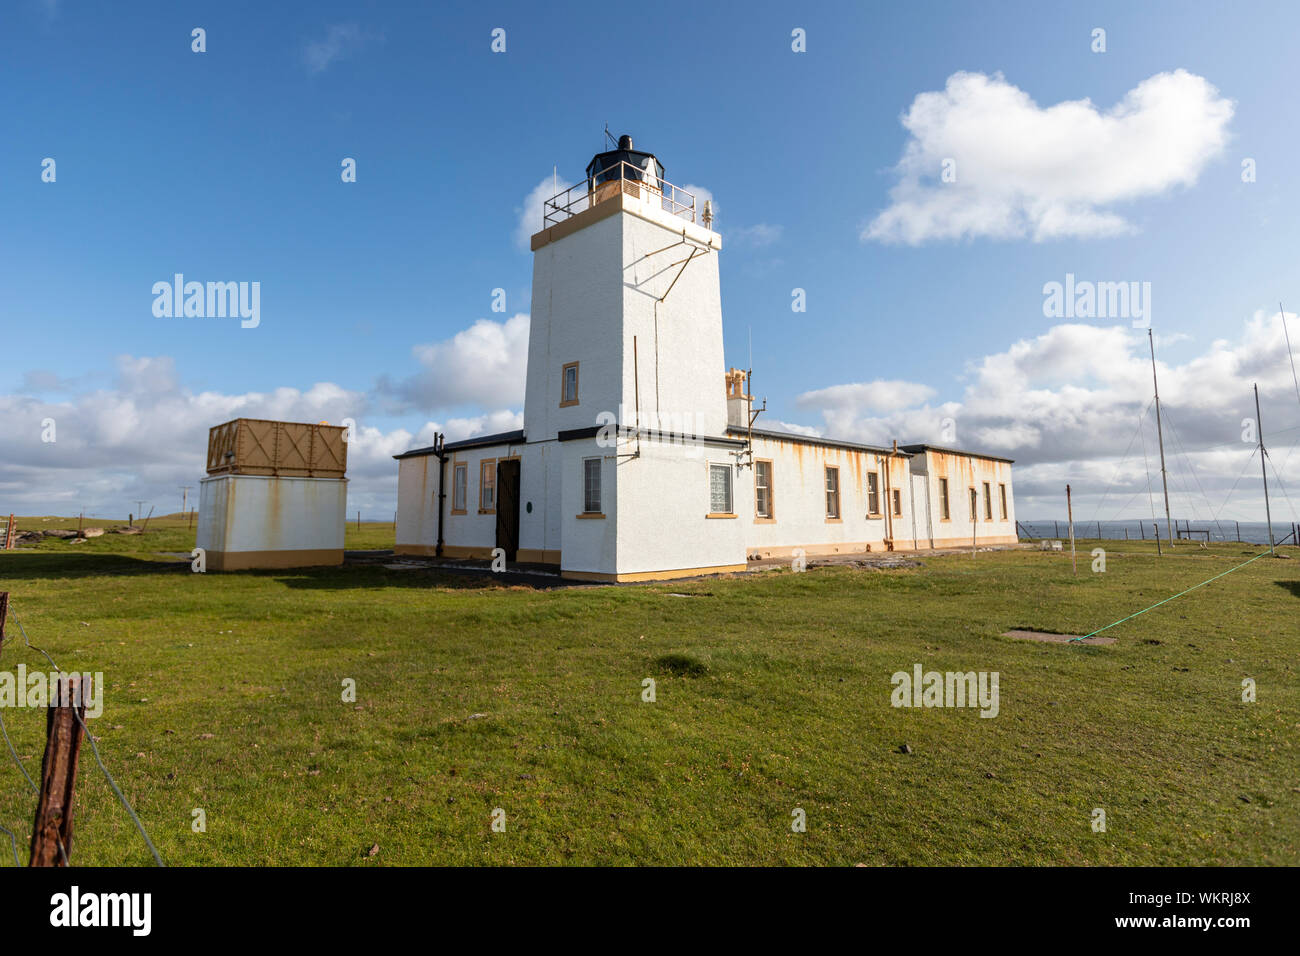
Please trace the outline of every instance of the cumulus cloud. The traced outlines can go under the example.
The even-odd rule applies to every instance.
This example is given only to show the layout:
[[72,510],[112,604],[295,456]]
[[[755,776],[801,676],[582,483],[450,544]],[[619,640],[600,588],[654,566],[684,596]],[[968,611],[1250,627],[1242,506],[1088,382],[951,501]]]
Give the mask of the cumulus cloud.
[[340,424],[347,417],[357,422],[348,450],[349,510],[376,517],[390,513],[395,506],[397,469],[392,455],[432,444],[435,433],[443,433],[449,441],[522,428],[522,412],[507,408],[425,422],[414,430],[398,427],[385,430],[366,423],[367,415],[377,412],[370,396],[325,381],[304,390],[284,387],[265,392],[228,393],[191,391],[178,385],[173,361],[167,357],[122,356],[118,359],[112,387],[88,389],[54,402],[23,393],[0,395],[0,445],[6,452],[0,463],[0,496],[14,512],[74,514],[84,508],[88,515],[123,517],[138,498],[148,501],[161,513],[180,511],[180,485],[191,486],[190,502],[197,501],[195,486],[204,473],[208,431],[214,425],[239,417]]
[[[521,205],[516,208],[517,221],[513,236],[516,247],[522,251],[530,251],[530,240],[532,236],[543,229],[545,215],[544,206],[545,202],[573,185],[569,180],[552,176],[542,180],[524,198]],[[573,212],[582,211],[583,205],[573,207]]]
[[1109,110],[1101,110],[1086,98],[1043,107],[1000,75],[960,72],[950,75],[944,90],[920,93],[900,120],[911,136],[895,169],[899,180],[890,193],[891,203],[862,230],[861,239],[916,244],[934,240],[986,237],[1001,239],[1111,236],[1130,230],[1130,224],[1111,207],[1194,184],[1208,163],[1223,152],[1234,107],[1204,78],[1180,69],[1146,78]]
[[[1151,373],[1146,335],[1130,328],[1063,324],[972,363],[962,395],[935,404],[933,389],[918,383],[874,382],[834,386],[799,395],[797,406],[820,412],[828,436],[885,445],[892,439],[952,445],[1016,459],[1017,498],[1022,515],[1057,513],[1065,481],[1073,482],[1075,493],[1096,502],[1113,480],[1111,508],[1124,504],[1145,509],[1148,476],[1153,475],[1159,488]],[[1216,512],[1251,520],[1263,514],[1253,478],[1237,489],[1224,510],[1227,495],[1249,460],[1254,446],[1242,439],[1243,419],[1254,418],[1252,384],[1259,382],[1264,418],[1272,436],[1271,464],[1280,479],[1279,489],[1300,486],[1300,455],[1289,455],[1300,435],[1300,418],[1280,314],[1259,312],[1244,322],[1237,340],[1218,339],[1182,364],[1158,363],[1171,492],[1181,517],[1206,519]],[[1289,498],[1274,513],[1292,521]]]
[[530,316],[520,313],[502,322],[482,318],[448,340],[415,346],[412,351],[422,368],[418,374],[395,382],[384,376],[378,383],[378,390],[397,404],[398,410],[438,410],[471,404],[494,408],[520,405],[523,400]]

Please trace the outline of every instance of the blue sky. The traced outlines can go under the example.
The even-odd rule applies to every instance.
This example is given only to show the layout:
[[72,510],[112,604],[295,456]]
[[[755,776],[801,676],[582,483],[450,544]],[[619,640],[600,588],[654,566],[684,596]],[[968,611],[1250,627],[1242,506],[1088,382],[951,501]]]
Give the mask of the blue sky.
[[[0,270],[5,443],[18,451],[0,468],[0,492],[34,510],[118,512],[200,475],[206,426],[254,410],[361,422],[373,454],[354,457],[355,501],[370,510],[392,510],[397,472],[386,455],[438,428],[486,431],[522,409],[488,400],[499,382],[447,392],[413,350],[468,345],[455,336],[481,323],[528,313],[531,259],[515,240],[525,197],[557,168],[572,182],[602,144],[604,124],[656,152],[667,180],[706,188],[717,204],[728,364],[745,365],[751,328],[757,390],[779,421],[849,438],[931,440],[939,419],[953,416],[960,444],[1011,455],[1022,516],[1058,512],[1051,489],[1072,475],[1096,496],[1115,479],[1123,492],[1146,487],[1122,456],[1147,397],[1107,372],[1139,354],[1129,321],[1056,332],[1043,312],[1043,285],[1068,274],[1099,281],[1148,281],[1162,364],[1169,363],[1170,416],[1185,432],[1188,467],[1217,508],[1244,460],[1236,430],[1257,376],[1265,396],[1264,424],[1279,433],[1275,465],[1300,491],[1300,455],[1282,468],[1300,417],[1286,359],[1276,348],[1277,302],[1300,303],[1291,257],[1299,246],[1296,67],[1279,41],[1300,27],[1300,10],[1289,4],[658,4],[174,3],[13,0],[0,15]],[[1185,127],[1196,149],[1153,159],[1159,145],[1119,137],[1101,161],[1085,139],[1102,127],[1079,125],[1080,151],[1055,181],[1074,182],[1075,223],[1095,213],[1111,224],[1090,232],[870,236],[872,222],[896,201],[907,147],[917,139],[901,122],[918,96],[944,90],[955,73],[982,74],[996,91],[1017,88],[1039,108],[1088,99],[1102,118],[1149,78],[1184,70],[1231,110],[1217,126],[1179,96],[1152,107],[1152,127]],[[182,271],[189,279],[260,281],[262,320],[155,318],[151,285]],[[952,131],[981,120],[987,89],[949,108],[943,142],[981,143],[989,134]],[[510,330],[479,325],[483,347],[500,346],[502,382],[523,377],[512,369]],[[987,160],[1010,168],[1034,153],[1040,126]],[[989,399],[989,382],[1024,372],[1027,392]],[[1223,514],[1256,516],[1253,492],[1239,490]],[[41,445],[38,424],[46,416],[61,422],[58,443]],[[340,160],[357,160],[357,183],[340,182]],[[1095,198],[1103,185],[1132,177],[1137,186]],[[807,313],[791,313],[791,289],[806,289]],[[191,29],[206,29],[206,53],[191,52]],[[491,30],[506,29],[506,53],[490,51]],[[490,312],[492,289],[503,288],[507,315]],[[58,163],[56,183],[41,182],[41,159]],[[806,30],[807,52],[791,51],[791,30]],[[1241,160],[1256,161],[1257,181],[1242,183]],[[1092,30],[1106,30],[1106,52],[1092,51]]]

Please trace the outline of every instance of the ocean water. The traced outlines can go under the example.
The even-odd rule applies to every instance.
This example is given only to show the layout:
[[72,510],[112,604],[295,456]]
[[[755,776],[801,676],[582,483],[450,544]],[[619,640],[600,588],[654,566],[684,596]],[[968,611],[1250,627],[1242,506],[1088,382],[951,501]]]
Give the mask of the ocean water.
[[[1240,541],[1247,543],[1268,545],[1268,527],[1265,522],[1205,521],[1175,519],[1176,537],[1187,537],[1186,529],[1190,526],[1192,540],[1205,540],[1216,541]],[[1154,540],[1155,533],[1152,520],[1081,521],[1075,519],[1075,538],[1122,540],[1126,538],[1134,540]],[[1069,534],[1067,520],[1023,520],[1018,522],[1018,533],[1022,539],[1067,539]],[[1296,527],[1291,521],[1274,521],[1272,527],[1275,543],[1296,544]],[[1161,539],[1166,540],[1165,522],[1161,518],[1159,525]]]

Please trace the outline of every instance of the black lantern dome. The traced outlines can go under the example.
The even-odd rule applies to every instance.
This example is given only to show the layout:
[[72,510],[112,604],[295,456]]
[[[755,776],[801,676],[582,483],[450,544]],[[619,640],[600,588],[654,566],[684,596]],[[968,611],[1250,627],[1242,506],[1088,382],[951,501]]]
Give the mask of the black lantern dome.
[[631,136],[625,134],[619,137],[617,149],[596,154],[586,168],[589,189],[593,189],[604,182],[621,179],[652,182],[657,186],[664,178],[664,168],[652,153],[635,150]]

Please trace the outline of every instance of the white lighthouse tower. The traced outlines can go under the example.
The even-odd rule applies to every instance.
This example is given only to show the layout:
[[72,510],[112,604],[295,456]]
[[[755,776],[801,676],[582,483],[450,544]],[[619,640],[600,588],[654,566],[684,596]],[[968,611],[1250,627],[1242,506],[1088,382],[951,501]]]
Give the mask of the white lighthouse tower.
[[546,202],[544,229],[531,238],[534,265],[524,430],[527,444],[546,443],[544,481],[561,489],[558,501],[549,494],[545,522],[523,518],[521,546],[541,535],[545,544],[559,538],[562,570],[569,576],[619,580],[744,566],[744,546],[734,518],[737,439],[728,437],[718,259],[722,238],[705,225],[695,197],[667,182],[660,160],[623,136],[614,150],[593,157],[584,181]]

